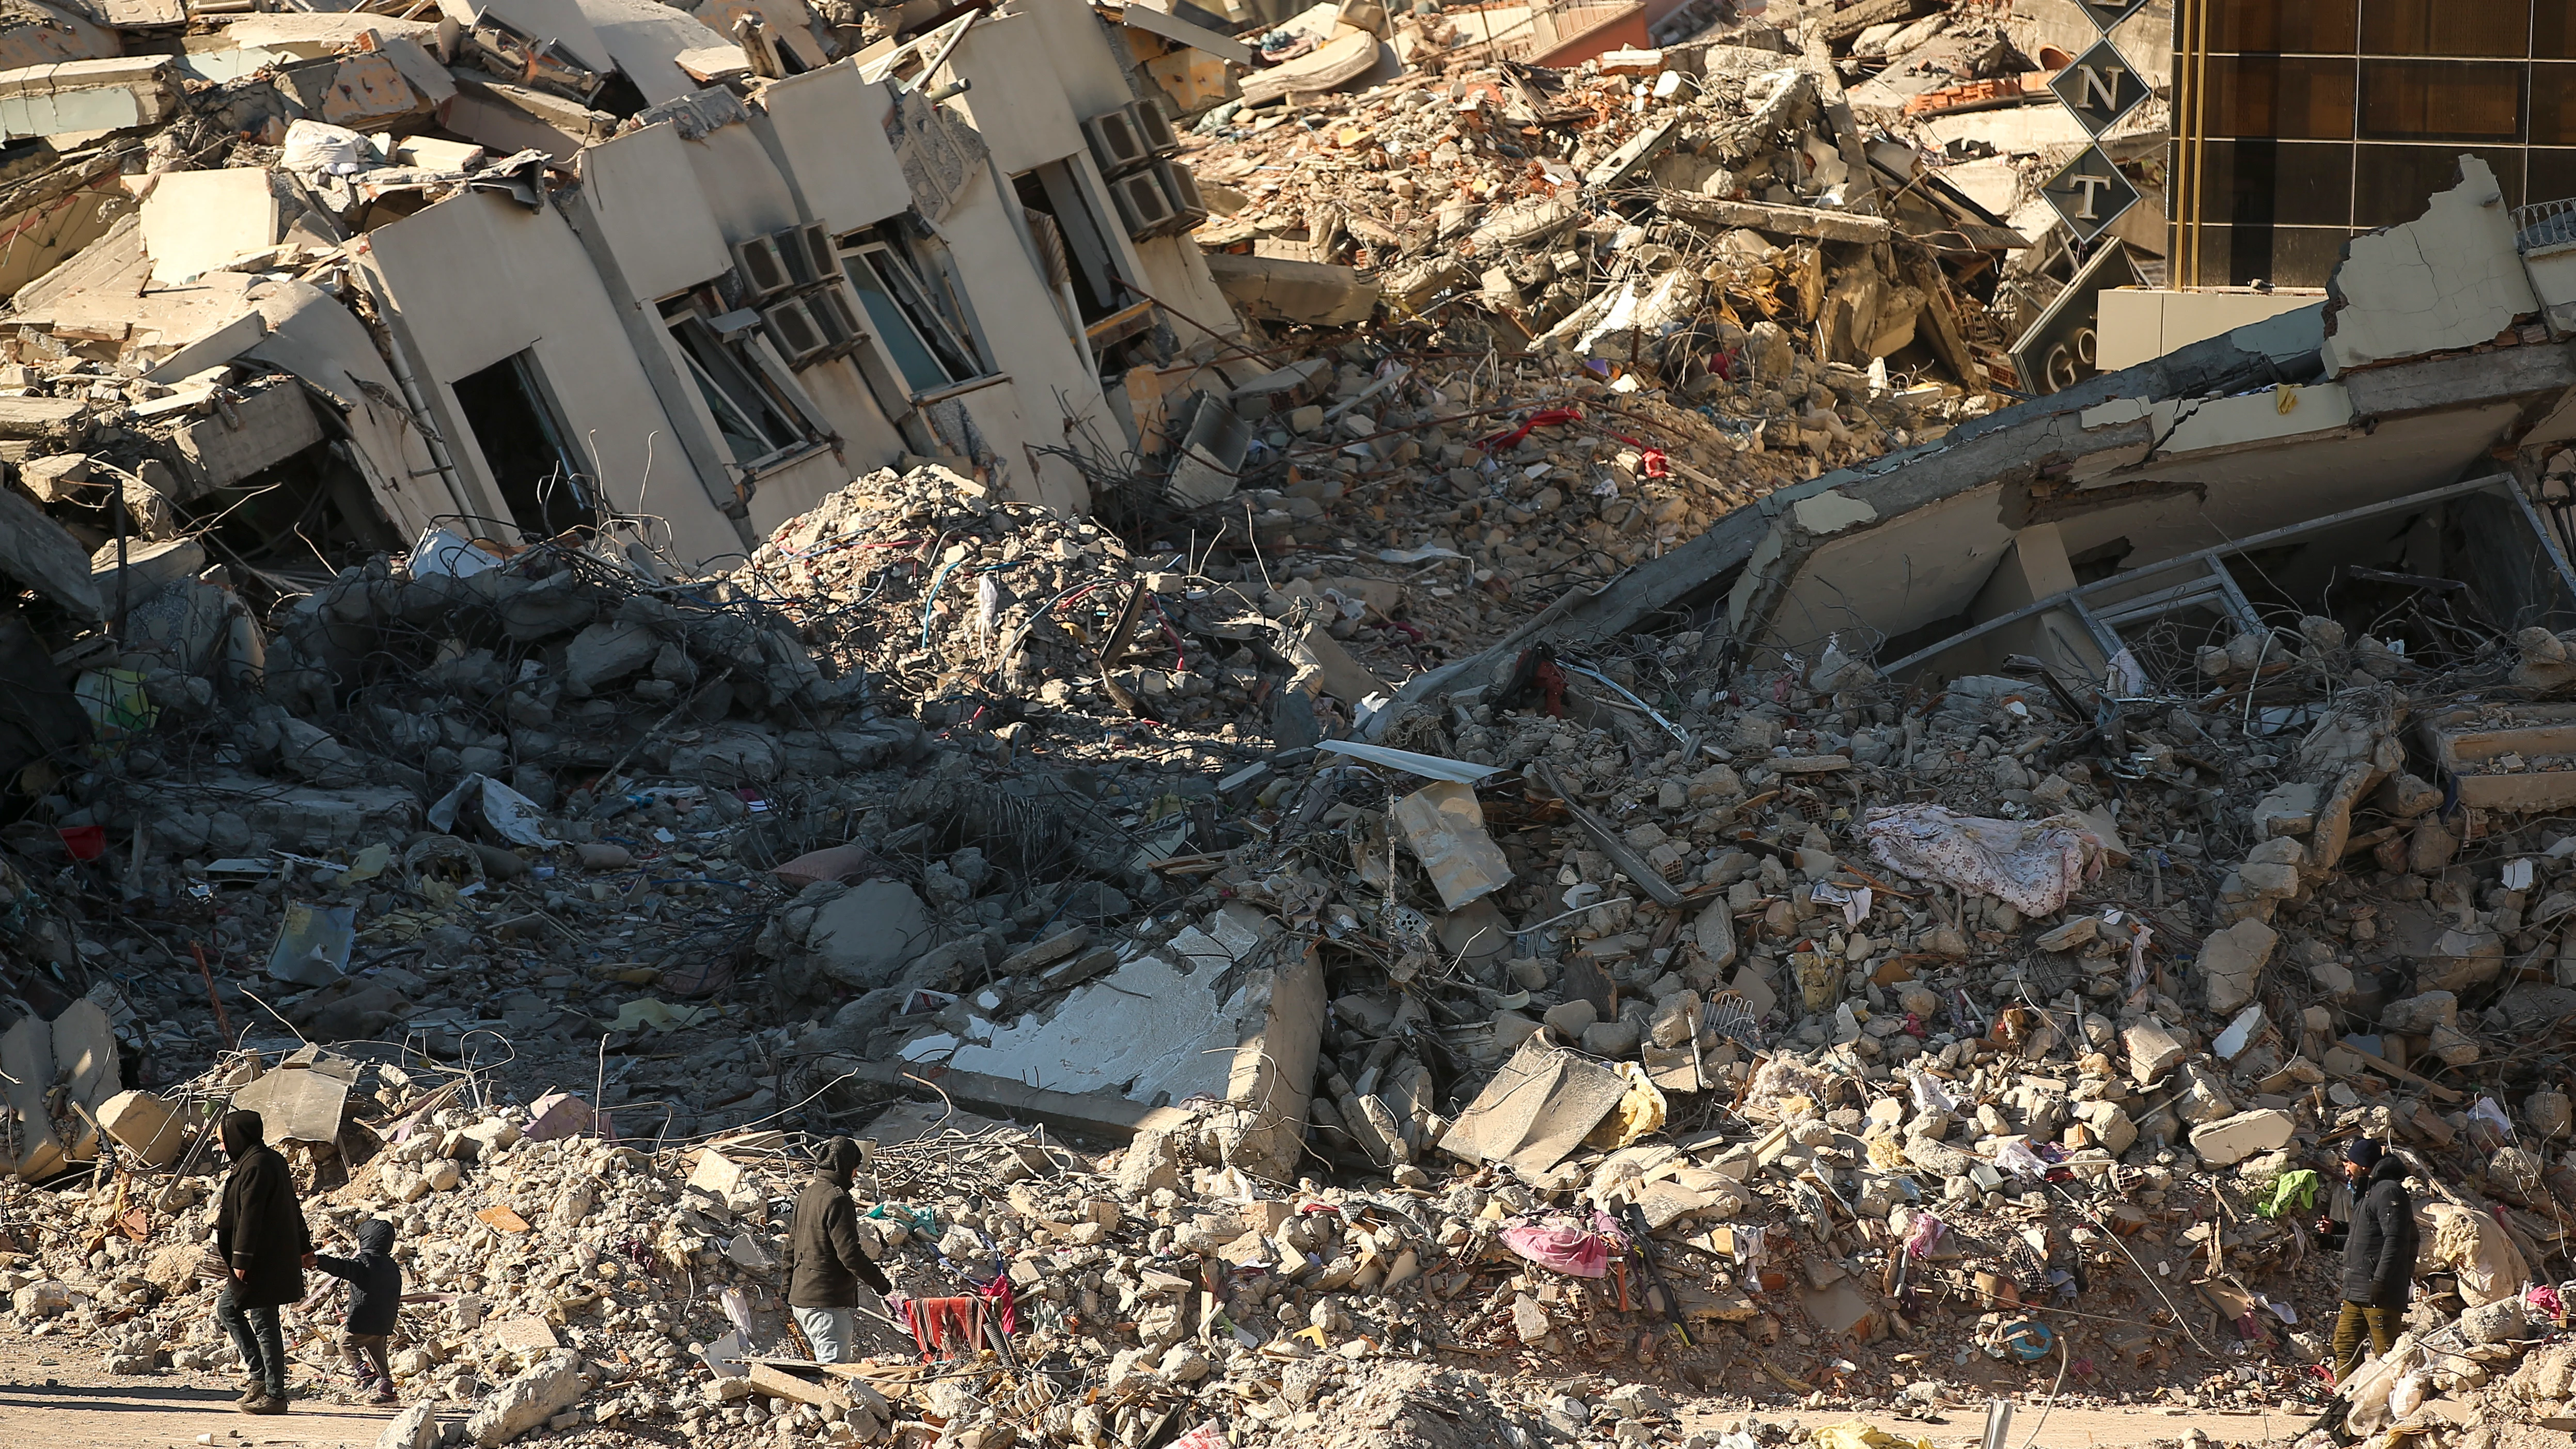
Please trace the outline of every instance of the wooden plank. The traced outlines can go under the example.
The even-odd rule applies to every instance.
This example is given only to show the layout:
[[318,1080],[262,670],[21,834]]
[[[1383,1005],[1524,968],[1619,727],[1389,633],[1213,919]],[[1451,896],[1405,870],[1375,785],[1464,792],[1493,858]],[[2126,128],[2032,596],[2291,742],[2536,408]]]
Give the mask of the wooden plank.
[[2437,1084],[2380,1056],[2367,1052],[2346,1042],[2338,1042],[2335,1048],[2348,1052],[2366,1066],[2405,1083],[2423,1088],[2428,1094],[2443,1102],[2455,1103],[2465,1099],[2460,1092]]
[[746,1363],[746,1373],[754,1387],[772,1397],[824,1409],[847,1409],[852,1401],[837,1386],[812,1382],[765,1362],[754,1360]]
[[1086,338],[1094,349],[1104,348],[1151,329],[1157,312],[1156,305],[1150,301],[1142,301],[1110,314],[1086,328]]
[[1948,280],[1931,254],[1918,245],[1897,246],[1894,255],[1903,279],[1926,294],[1921,319],[1929,324],[1924,333],[1928,346],[1970,393],[1985,392],[1990,382],[1968,346]]

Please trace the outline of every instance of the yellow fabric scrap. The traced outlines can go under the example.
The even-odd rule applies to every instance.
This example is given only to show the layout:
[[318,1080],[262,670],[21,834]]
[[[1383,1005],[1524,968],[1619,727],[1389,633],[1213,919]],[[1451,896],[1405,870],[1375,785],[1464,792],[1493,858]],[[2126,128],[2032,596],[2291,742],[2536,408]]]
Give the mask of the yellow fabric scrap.
[[1861,1419],[1855,1418],[1842,1423],[1818,1429],[1813,1436],[1818,1449],[1901,1449],[1932,1449],[1931,1441],[1923,1438],[1908,1438],[1873,1427]]
[[1668,1107],[1664,1096],[1638,1063],[1622,1062],[1617,1065],[1626,1084],[1626,1092],[1619,1104],[1585,1139],[1587,1145],[1606,1149],[1623,1147],[1662,1128],[1666,1122]]
[[364,847],[353,855],[349,866],[343,877],[343,883],[355,883],[375,879],[391,864],[393,848],[386,842],[378,842]]

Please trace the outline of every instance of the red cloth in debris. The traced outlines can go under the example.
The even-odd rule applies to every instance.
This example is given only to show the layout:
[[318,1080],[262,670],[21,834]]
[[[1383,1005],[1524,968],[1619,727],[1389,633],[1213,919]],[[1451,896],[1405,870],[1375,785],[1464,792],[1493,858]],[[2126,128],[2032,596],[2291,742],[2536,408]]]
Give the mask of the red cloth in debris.
[[1583,415],[1579,408],[1563,407],[1539,410],[1517,428],[1492,435],[1482,440],[1480,445],[1490,452],[1497,449],[1517,445],[1538,427],[1553,426],[1581,420]]
[[1017,1335],[1019,1329],[1013,1285],[1007,1274],[998,1274],[978,1290],[989,1305],[994,1319],[1005,1335]]
[[976,1353],[980,1346],[984,1300],[977,1296],[911,1299],[906,1308],[910,1326],[925,1363],[935,1356],[953,1356]]
[[1604,1236],[1567,1224],[1519,1226],[1507,1229],[1503,1235],[1506,1244],[1523,1257],[1561,1273],[1588,1278],[1604,1278],[1609,1271],[1610,1245]]

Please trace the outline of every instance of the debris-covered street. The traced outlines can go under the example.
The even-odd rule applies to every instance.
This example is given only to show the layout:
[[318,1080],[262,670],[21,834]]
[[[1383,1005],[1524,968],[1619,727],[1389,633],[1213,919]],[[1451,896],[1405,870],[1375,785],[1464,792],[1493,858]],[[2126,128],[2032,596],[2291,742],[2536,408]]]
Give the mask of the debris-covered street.
[[0,85],[0,1023],[0,1440],[23,1442],[1137,1449],[1775,1449],[2534,1447],[2576,1429],[2576,567],[2576,248],[2537,167],[2460,152],[2392,225],[2341,236],[2325,286],[2166,287],[2199,245],[2179,53],[2209,46],[2200,5],[1897,0],[1433,6],[557,0],[325,10],[28,0]]

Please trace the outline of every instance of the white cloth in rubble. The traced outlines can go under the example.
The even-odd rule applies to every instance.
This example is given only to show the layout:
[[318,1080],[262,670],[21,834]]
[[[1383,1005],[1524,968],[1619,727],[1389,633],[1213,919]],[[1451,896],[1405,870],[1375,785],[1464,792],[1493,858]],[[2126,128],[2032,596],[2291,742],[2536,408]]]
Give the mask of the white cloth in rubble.
[[353,130],[308,119],[297,119],[287,127],[280,164],[283,169],[298,173],[352,174],[370,167],[367,139]]
[[2104,861],[2102,841],[2079,817],[2066,813],[2028,822],[1964,816],[1938,805],[1912,804],[1871,809],[1861,826],[1874,859],[1914,879],[1938,881],[1995,897],[2027,916],[2047,916],[2061,909],[2077,888],[2100,873]]

